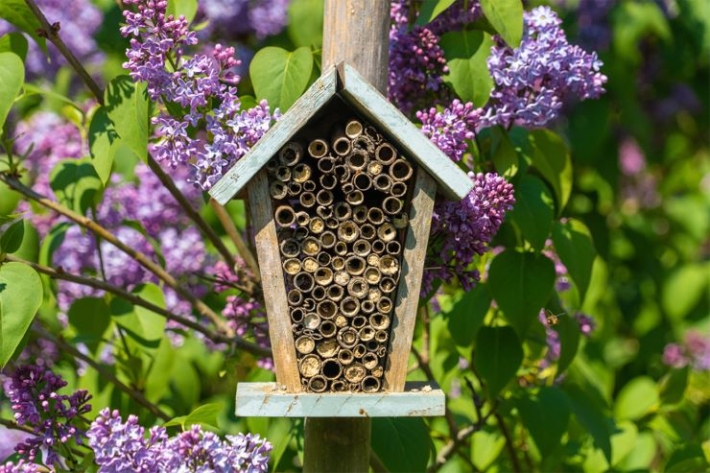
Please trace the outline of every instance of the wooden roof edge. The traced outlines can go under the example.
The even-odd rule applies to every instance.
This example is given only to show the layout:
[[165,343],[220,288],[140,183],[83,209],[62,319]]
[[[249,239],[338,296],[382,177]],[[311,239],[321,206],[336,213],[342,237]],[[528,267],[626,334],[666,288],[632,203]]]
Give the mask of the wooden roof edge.
[[283,118],[275,123],[247,154],[234,164],[209,191],[210,196],[223,206],[243,189],[248,183],[284,145],[337,93],[337,73],[334,65],[312,84],[283,116]]

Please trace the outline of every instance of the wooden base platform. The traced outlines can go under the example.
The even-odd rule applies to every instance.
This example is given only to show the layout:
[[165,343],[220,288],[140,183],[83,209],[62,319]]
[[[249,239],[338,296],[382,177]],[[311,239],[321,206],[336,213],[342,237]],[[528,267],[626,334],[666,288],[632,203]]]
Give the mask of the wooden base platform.
[[404,392],[393,393],[389,392],[367,393],[289,393],[282,389],[275,383],[239,383],[237,387],[236,400],[236,415],[242,417],[354,417],[425,417],[444,416],[445,396],[442,390],[432,383],[420,382],[406,383]]

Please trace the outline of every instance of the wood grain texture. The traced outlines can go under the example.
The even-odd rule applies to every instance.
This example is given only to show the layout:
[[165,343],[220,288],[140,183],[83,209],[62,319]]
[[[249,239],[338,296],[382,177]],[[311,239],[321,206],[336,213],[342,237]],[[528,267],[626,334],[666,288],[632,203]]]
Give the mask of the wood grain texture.
[[255,236],[255,245],[262,278],[262,286],[268,320],[270,338],[278,383],[284,385],[289,392],[300,392],[301,388],[287,300],[276,230],[267,176],[265,170],[258,173],[249,183],[249,206],[250,216]]
[[390,0],[325,0],[323,43],[323,68],[334,66],[341,62],[352,64],[376,89],[383,93],[387,91],[388,42],[390,23]]
[[337,86],[337,74],[334,67],[328,70],[324,69],[325,73],[298,99],[281,120],[275,123],[269,130],[242,159],[236,162],[232,168],[213,186],[209,193],[219,204],[224,205],[243,189],[257,173],[281,148],[290,139],[335,95]]
[[443,391],[435,384],[424,382],[408,382],[402,392],[350,393],[345,392],[333,393],[290,393],[280,390],[277,383],[238,383],[236,395],[236,415],[242,417],[309,417],[332,418],[355,417],[425,417],[440,416],[444,414],[445,398]]
[[436,190],[436,182],[423,169],[418,168],[409,217],[410,224],[406,236],[400,280],[398,286],[391,331],[388,361],[385,371],[385,390],[392,392],[401,391],[404,387],[408,369],[408,363],[416,320],[422,278]]
[[461,200],[469,193],[473,186],[471,179],[449,158],[440,150],[392,104],[353,67],[347,64],[342,64],[339,68],[339,84],[341,88],[339,92],[345,100],[383,132],[401,149],[411,158],[427,171],[437,182],[444,195],[453,200]]
[[335,419],[310,417],[305,420],[304,435],[307,440],[304,446],[304,458],[303,473],[325,473],[329,472],[346,473],[361,473],[369,471],[371,427],[371,421],[367,418],[339,418]]

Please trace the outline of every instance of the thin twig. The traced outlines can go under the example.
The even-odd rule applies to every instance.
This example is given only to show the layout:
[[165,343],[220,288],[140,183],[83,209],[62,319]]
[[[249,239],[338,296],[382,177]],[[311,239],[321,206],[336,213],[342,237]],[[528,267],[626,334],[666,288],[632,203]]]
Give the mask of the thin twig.
[[208,306],[183,286],[179,284],[177,280],[164,269],[145,254],[127,245],[117,238],[109,231],[92,220],[71,210],[65,206],[41,195],[21,183],[17,177],[4,173],[0,173],[0,180],[13,189],[43,206],[63,216],[98,235],[103,239],[128,255],[170,287],[185,300],[189,302],[196,311],[211,320],[218,330],[230,338],[234,335],[234,331]]
[[448,443],[442,448],[437,456],[435,463],[429,467],[427,471],[432,473],[437,471],[446,464],[449,460],[466,441],[474,433],[479,430],[477,425],[471,425],[459,430],[455,438],[450,439]]
[[519,461],[517,457],[516,450],[511,436],[509,432],[505,423],[502,415],[498,413],[494,413],[494,416],[504,436],[506,443],[506,447],[508,451],[511,462],[513,467],[513,471],[518,472],[522,471]]
[[49,22],[34,0],[25,0],[27,5],[41,24],[42,28],[40,34],[51,42],[57,49],[67,60],[90,90],[95,97],[99,104],[103,105],[103,91],[79,61],[70,49],[66,45],[58,34],[61,26],[59,23],[51,24]]
[[33,431],[35,430],[30,427],[25,425],[21,425],[14,421],[9,420],[0,418],[0,425],[1,425],[9,429],[16,430],[35,435],[37,434]]
[[120,297],[134,305],[142,307],[177,323],[201,333],[211,340],[216,343],[225,343],[258,356],[271,356],[271,351],[238,336],[229,337],[212,331],[195,321],[179,316],[119,287],[98,279],[80,276],[35,263],[10,255],[4,254],[4,261],[18,262],[29,265],[38,272],[46,275],[53,279],[63,280],[105,291]]
[[32,329],[43,338],[50,340],[56,344],[60,349],[83,361],[93,368],[103,377],[117,388],[132,398],[135,402],[144,407],[155,416],[166,421],[171,419],[172,417],[163,411],[157,406],[146,399],[142,392],[128,386],[121,381],[112,373],[94,360],[77,349],[73,346],[62,339],[35,325]]
[[217,217],[228,235],[234,244],[239,254],[244,260],[248,266],[253,276],[255,283],[260,281],[258,264],[253,254],[248,248],[238,231],[231,217],[223,206],[213,199],[210,199],[210,203]]

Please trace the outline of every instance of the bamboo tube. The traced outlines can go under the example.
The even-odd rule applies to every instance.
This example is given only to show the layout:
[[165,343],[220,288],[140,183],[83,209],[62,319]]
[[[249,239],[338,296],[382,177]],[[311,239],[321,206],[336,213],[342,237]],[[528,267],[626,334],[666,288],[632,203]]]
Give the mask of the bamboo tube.
[[377,287],[371,287],[368,292],[367,300],[368,300],[374,303],[377,303],[382,296],[382,291]]
[[376,306],[374,302],[368,299],[361,301],[361,311],[366,314],[369,314],[375,311]]
[[315,258],[311,257],[306,257],[308,258],[304,258],[302,262],[302,266],[303,270],[310,273],[314,273],[319,267],[320,266]]
[[361,388],[363,392],[370,393],[378,392],[380,388],[381,384],[380,380],[373,376],[366,376],[361,383],[362,388]]
[[326,294],[327,298],[335,302],[340,301],[344,295],[344,291],[343,287],[336,284],[329,286],[326,290]]
[[366,257],[371,251],[371,245],[367,240],[363,239],[357,239],[353,244],[353,253],[358,256],[362,257]]
[[353,363],[344,368],[344,376],[346,380],[352,383],[359,383],[365,378],[366,374],[366,370],[362,364],[358,363]]
[[318,302],[324,300],[326,297],[326,291],[324,287],[320,286],[315,286],[311,292],[311,297]]
[[325,338],[329,338],[334,337],[337,331],[337,328],[334,322],[330,320],[326,320],[321,323],[319,329],[319,333]]
[[375,156],[376,160],[384,165],[389,165],[395,162],[397,156],[397,152],[395,148],[390,144],[385,142],[380,144],[375,151]]
[[290,310],[290,314],[291,320],[295,323],[301,323],[306,313],[305,309],[300,307],[298,308],[293,308]]
[[[376,367],[371,370],[371,375],[377,378],[381,378],[384,374],[384,367],[381,365],[377,365]],[[386,347],[382,347],[380,348],[386,352]],[[382,355],[377,355],[381,358],[382,358]]]
[[293,283],[296,289],[300,290],[301,292],[306,293],[311,291],[314,285],[314,280],[312,275],[304,271],[303,271],[294,276]]
[[356,188],[364,192],[368,190],[372,187],[372,179],[368,174],[364,173],[360,173],[355,176],[353,180],[353,183]]
[[309,225],[310,221],[310,216],[307,212],[303,211],[300,211],[295,213],[296,220],[296,224],[301,227],[306,227]]
[[316,283],[321,286],[329,285],[333,280],[333,272],[330,268],[326,267],[321,267],[315,272],[314,276]]
[[280,247],[282,255],[287,258],[293,257],[297,257],[300,252],[300,245],[297,240],[291,239],[287,239],[282,241]]
[[288,302],[291,307],[296,307],[300,305],[302,303],[303,299],[303,295],[300,291],[296,289],[293,289],[288,292],[287,297]]
[[376,231],[373,225],[372,225],[368,223],[365,223],[360,226],[360,236],[366,240],[370,240],[374,239],[376,235]]
[[[325,223],[323,219],[319,217],[312,217],[308,225],[309,231],[315,234],[321,234],[325,229]],[[322,246],[322,240],[321,243]]]
[[370,316],[369,321],[371,327],[376,330],[386,330],[389,326],[391,320],[389,316],[381,313],[375,313]]
[[308,298],[304,298],[302,306],[306,311],[312,311],[314,310],[316,306],[316,302],[313,298],[307,297]]
[[392,300],[388,297],[381,297],[379,301],[377,303],[377,309],[380,313],[384,314],[388,314],[392,311],[393,305]]
[[324,219],[324,220],[329,218],[332,217],[333,213],[333,207],[331,206],[318,205],[316,208],[316,214],[320,217]]
[[392,240],[386,244],[386,253],[390,255],[398,255],[401,251],[401,244],[396,240]]
[[344,381],[338,380],[336,380],[331,383],[331,392],[343,392],[347,391],[348,387],[348,386]]
[[386,247],[386,243],[379,239],[376,240],[371,243],[371,248],[374,253],[378,254],[378,255],[383,253]]
[[342,366],[337,359],[332,358],[325,361],[322,365],[321,372],[327,379],[332,380],[336,379],[340,377],[342,373]]
[[341,221],[349,219],[352,215],[352,211],[350,205],[344,202],[339,202],[335,204],[334,211],[334,215],[336,219]]
[[344,156],[348,155],[351,151],[351,142],[346,136],[342,136],[333,140],[332,147],[336,154],[340,156]]
[[319,178],[320,183],[322,188],[329,190],[330,190],[334,189],[337,185],[338,182],[334,175],[328,174],[322,174]]
[[346,194],[348,194],[354,191],[355,189],[354,185],[350,181],[342,183],[341,188],[342,192]]
[[316,346],[316,352],[323,358],[330,358],[334,357],[339,353],[340,347],[338,343],[335,338],[330,338],[324,340]]
[[345,315],[341,314],[337,314],[334,320],[336,327],[341,328],[346,327],[348,324],[348,319]]
[[333,194],[330,190],[322,189],[316,194],[316,200],[319,205],[324,206],[328,206],[332,205],[333,201]]
[[[336,338],[337,338],[338,343],[342,348],[346,348],[351,349],[357,345],[358,341],[357,331],[351,327],[346,327],[339,330]],[[353,352],[354,356],[358,356]]]
[[[323,339],[323,337],[316,330],[307,328],[303,328],[303,335],[306,336],[313,338],[313,340],[317,342]],[[318,345],[316,342],[316,346]]]
[[306,329],[315,330],[320,326],[321,321],[321,317],[317,314],[312,312],[306,314],[303,321],[303,325]]
[[358,190],[354,190],[346,195],[346,200],[349,204],[354,205],[358,205],[363,203],[364,201],[364,195],[362,191]]
[[372,266],[377,267],[379,266],[379,259],[380,259],[379,255],[372,253],[366,257],[366,262],[368,266]]
[[326,141],[321,139],[313,139],[308,146],[308,152],[312,157],[317,159],[325,156],[328,152],[328,145]]
[[315,192],[315,191],[317,187],[316,183],[312,180],[308,180],[304,182],[303,181],[302,186],[303,190],[307,192]]
[[310,378],[317,375],[320,371],[322,364],[321,359],[317,356],[313,354],[309,354],[302,359],[299,364],[299,371],[304,378]]
[[352,140],[352,146],[353,152],[356,150],[360,150],[365,152],[369,155],[373,153],[375,149],[375,145],[371,138],[365,135],[360,135]]
[[296,197],[302,192],[302,188],[301,184],[293,181],[291,181],[287,183],[287,193],[289,196]]
[[283,165],[288,166],[292,166],[299,162],[302,159],[304,150],[302,145],[300,143],[291,141],[285,144],[279,151],[278,156],[279,160]]
[[386,276],[392,276],[398,272],[399,268],[399,264],[398,259],[390,255],[385,255],[380,258],[380,263],[379,268],[382,274]]
[[341,223],[340,224],[337,231],[338,239],[343,242],[348,243],[352,243],[358,238],[359,234],[359,229],[357,225],[352,221],[348,220]]
[[294,232],[294,228],[284,227],[279,227],[277,231],[277,237],[278,241],[284,241],[286,240],[295,238]]
[[301,271],[302,266],[300,260],[293,258],[287,258],[282,264],[285,273],[289,275],[294,275]]
[[281,164],[277,158],[273,158],[267,162],[266,167],[267,172],[271,175],[273,175],[273,174],[278,167]]
[[362,358],[362,362],[366,369],[371,370],[376,367],[379,363],[379,360],[376,354],[371,352],[367,352]]
[[291,179],[291,169],[285,166],[278,166],[274,172],[274,175],[276,179],[284,183],[288,183]]
[[373,225],[377,226],[383,224],[385,221],[385,216],[383,212],[380,208],[376,207],[371,207],[368,211],[367,216],[367,220]]
[[382,208],[386,214],[395,215],[401,212],[403,208],[403,203],[401,199],[391,196],[387,196],[382,203]]
[[375,331],[371,326],[364,326],[359,330],[358,335],[360,340],[364,342],[367,342],[374,339]]
[[354,393],[362,392],[361,391],[361,387],[360,383],[350,383],[349,382],[348,387],[349,392]]
[[397,216],[394,217],[392,221],[394,227],[399,230],[407,227],[409,222],[409,217],[407,213],[402,213],[401,215]]
[[312,172],[311,167],[304,163],[300,163],[295,165],[292,171],[292,180],[298,183],[303,183],[310,179]]
[[348,252],[347,243],[343,242],[344,241],[339,241],[335,243],[334,252],[339,256],[344,256],[348,254]]
[[327,378],[321,375],[317,375],[310,378],[308,385],[308,390],[311,392],[318,393],[326,391],[328,387],[328,383]]
[[333,172],[336,165],[336,160],[331,157],[324,157],[319,159],[317,165],[318,169],[325,175],[332,175]]
[[357,314],[360,307],[359,301],[355,298],[348,296],[343,299],[340,304],[340,309],[341,313],[347,317],[351,317]]
[[358,256],[351,256],[346,259],[345,264],[345,271],[352,276],[358,276],[364,273],[366,266],[365,260]]
[[316,204],[316,200],[315,196],[313,192],[305,191],[299,197],[299,201],[302,206],[306,208],[310,208],[314,206]]
[[388,338],[388,332],[384,330],[378,330],[375,335],[375,340],[378,342],[383,343],[387,342]]
[[367,282],[364,278],[360,277],[353,277],[349,282],[347,286],[347,291],[350,296],[359,299],[363,299],[366,297],[369,286]]
[[384,174],[379,174],[374,177],[373,181],[373,185],[376,190],[383,192],[387,192],[391,190],[392,186],[392,180],[389,175],[382,173]]
[[402,159],[397,159],[391,166],[389,170],[390,175],[394,181],[403,182],[408,180],[412,176],[413,172],[413,168],[406,160]]
[[388,222],[384,222],[378,229],[378,236],[381,241],[387,242],[395,239],[397,235],[397,232],[394,226]]
[[349,181],[350,177],[350,169],[344,164],[334,165],[334,169],[333,171],[336,177],[340,183],[344,183]]
[[364,134],[374,143],[378,143],[383,139],[382,136],[377,130],[374,126],[368,125],[370,126],[366,126],[364,130]]
[[379,288],[382,292],[386,294],[390,293],[394,291],[396,287],[396,283],[393,278],[387,277],[383,277],[381,281],[380,280]]
[[304,227],[299,227],[295,229],[294,230],[293,235],[296,240],[300,242],[304,240],[308,237],[310,233],[308,229]]
[[367,214],[368,210],[367,206],[363,205],[357,205],[353,210],[353,219],[356,223],[360,224],[364,224],[367,220]]
[[396,197],[404,197],[406,194],[408,189],[407,185],[403,182],[393,182],[390,191],[391,194]]
[[338,359],[340,362],[342,366],[344,366],[348,365],[354,361],[354,357],[351,350],[349,349],[341,349],[338,353]]
[[351,173],[358,173],[365,170],[370,160],[368,152],[363,150],[357,149],[353,149],[351,153],[347,156],[345,160],[346,166],[350,169]]
[[336,256],[332,258],[331,263],[332,267],[335,271],[339,271],[344,269],[345,265],[345,259],[341,256]]
[[332,259],[331,255],[327,252],[326,251],[322,251],[317,255],[316,259],[319,265],[322,266],[329,266],[331,263]]
[[365,345],[360,343],[361,344],[358,344],[352,349],[353,355],[355,359],[361,359],[367,352]]
[[344,270],[340,270],[335,272],[334,277],[334,282],[338,285],[342,286],[346,286],[348,283],[351,277],[349,273]]
[[277,200],[282,200],[288,195],[288,191],[287,187],[283,182],[279,181],[275,181],[270,184],[269,190],[271,197]]
[[305,254],[310,256],[314,256],[318,254],[321,249],[321,245],[319,239],[312,236],[310,236],[303,241],[301,245],[301,251]]
[[307,336],[302,336],[295,340],[295,346],[297,351],[302,354],[308,354],[312,352],[315,348],[315,341],[311,337]]
[[368,266],[364,272],[364,277],[367,282],[372,285],[377,285],[381,278],[381,274],[380,270],[376,267],[372,266]]
[[316,313],[322,318],[327,320],[332,318],[337,314],[338,307],[333,301],[326,299],[318,303],[316,307]]
[[348,138],[353,139],[362,134],[364,128],[361,122],[355,119],[350,119],[346,124],[344,131],[345,134]]
[[351,325],[352,327],[359,330],[360,329],[366,325],[368,321],[367,317],[366,317],[362,315],[358,315],[352,318]]
[[368,163],[367,168],[367,172],[373,179],[374,181],[374,177],[381,175],[384,169],[384,167],[381,163],[377,161],[372,160]]
[[283,205],[276,208],[274,216],[277,224],[282,227],[287,227],[292,225],[295,221],[295,213],[291,206],[287,205]]
[[337,239],[335,234],[331,231],[324,231],[320,236],[320,240],[322,248],[327,249],[333,248],[335,246]]
[[375,354],[375,356],[377,356],[375,352],[381,348],[381,345],[374,339],[367,342],[366,345],[368,352],[371,353]]

